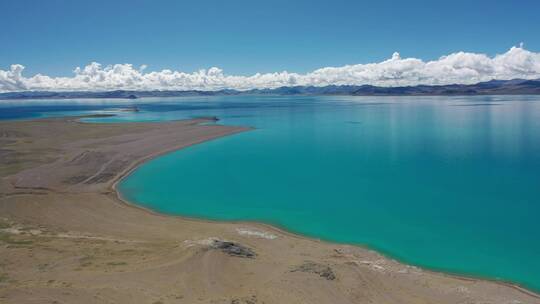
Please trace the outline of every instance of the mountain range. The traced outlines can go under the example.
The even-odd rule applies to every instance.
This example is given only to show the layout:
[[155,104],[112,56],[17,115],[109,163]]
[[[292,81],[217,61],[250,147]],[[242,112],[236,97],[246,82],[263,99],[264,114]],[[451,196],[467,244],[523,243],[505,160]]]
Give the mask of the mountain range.
[[28,91],[0,93],[0,100],[27,99],[67,99],[100,98],[123,98],[132,99],[148,97],[167,97],[200,96],[241,95],[333,95],[356,96],[449,96],[472,95],[540,95],[540,79],[532,80],[515,79],[511,80],[493,80],[470,85],[455,84],[449,85],[425,85],[394,87],[383,87],[368,85],[332,85],[319,87],[315,86],[289,86],[270,89],[255,89],[243,91],[228,89],[213,91],[191,90],[183,90],[179,91],[169,90],[136,91],[132,90],[97,91]]

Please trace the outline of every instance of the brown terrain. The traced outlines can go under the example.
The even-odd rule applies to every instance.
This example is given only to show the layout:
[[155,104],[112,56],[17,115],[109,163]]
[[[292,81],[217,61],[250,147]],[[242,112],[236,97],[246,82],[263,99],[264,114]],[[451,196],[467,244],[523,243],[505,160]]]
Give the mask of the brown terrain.
[[364,248],[323,242],[294,235],[263,224],[213,222],[161,215],[131,205],[119,199],[114,187],[115,183],[142,162],[157,155],[218,137],[250,130],[246,128],[199,124],[209,119],[201,119],[164,123],[89,124],[78,122],[75,117],[36,120],[0,122],[0,303],[145,303],[149,304],[186,303],[430,303],[540,303],[538,295],[509,284],[454,276],[428,271],[405,265]]

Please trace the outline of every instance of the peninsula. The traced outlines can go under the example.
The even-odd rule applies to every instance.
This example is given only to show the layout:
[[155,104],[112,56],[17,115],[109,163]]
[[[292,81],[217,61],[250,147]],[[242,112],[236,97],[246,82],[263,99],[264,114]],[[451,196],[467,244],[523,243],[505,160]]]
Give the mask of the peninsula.
[[0,302],[7,303],[339,303],[540,303],[539,296],[514,285],[431,272],[397,262],[365,248],[329,243],[298,236],[264,224],[214,222],[162,215],[134,206],[120,199],[114,185],[143,162],[164,153],[216,138],[250,130],[250,128],[202,124],[214,120],[214,117],[159,123],[90,124],[79,122],[79,116],[36,120],[0,122]]

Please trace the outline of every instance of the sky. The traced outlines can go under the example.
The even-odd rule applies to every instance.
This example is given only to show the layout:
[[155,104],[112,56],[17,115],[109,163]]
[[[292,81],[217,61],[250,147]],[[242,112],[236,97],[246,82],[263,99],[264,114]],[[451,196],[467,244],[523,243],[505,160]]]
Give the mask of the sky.
[[[150,0],[83,1],[67,0],[1,0],[2,28],[0,32],[0,91],[32,89],[69,89],[144,88],[148,85],[163,88],[239,88],[238,81],[249,81],[244,87],[271,87],[283,84],[318,84],[337,83],[392,85],[421,83],[468,82],[496,77],[522,76],[529,79],[540,75],[538,52],[540,48],[540,0],[492,1],[462,1],[412,0],[408,1],[278,0],[271,1],[217,0],[182,1]],[[343,74],[365,71],[368,64],[381,64],[391,59],[397,51],[400,59],[416,59],[426,63],[440,61],[441,57],[463,53],[486,56],[492,63],[487,73],[483,65],[478,73],[478,62],[473,63],[478,75],[460,71],[457,76],[442,78],[416,65],[415,77],[386,82],[388,70],[381,67],[375,70],[385,75],[355,77]],[[513,56],[512,62],[533,68],[510,73],[511,68],[497,66],[496,57],[507,53],[524,42],[522,50],[531,53],[517,61],[522,53]],[[146,79],[144,83],[119,83],[119,81],[139,81],[151,72],[163,74],[163,70],[189,75],[189,82],[184,76],[160,87],[163,81]],[[114,77],[105,84],[95,84],[100,79],[89,81],[72,79],[68,85],[64,78],[75,78],[86,70],[97,72],[84,77]],[[341,67],[340,75],[313,80],[317,71],[326,67]],[[221,74],[221,79],[206,87],[200,73],[201,68],[207,73]],[[122,75],[106,72],[107,68],[114,69],[115,65],[123,67]],[[258,74],[267,75],[266,82],[246,79]],[[37,74],[50,78],[28,80]],[[137,77],[126,77],[126,70],[128,74],[140,73]],[[233,80],[222,80],[227,77],[237,77]],[[352,71],[342,67],[357,67]],[[80,66],[79,74],[73,72]],[[92,81],[94,86],[84,84]]]

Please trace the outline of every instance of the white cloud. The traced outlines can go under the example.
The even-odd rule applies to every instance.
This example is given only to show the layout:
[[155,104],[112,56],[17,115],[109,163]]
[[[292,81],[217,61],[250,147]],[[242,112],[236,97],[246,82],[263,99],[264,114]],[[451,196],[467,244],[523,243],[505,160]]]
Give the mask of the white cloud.
[[349,65],[338,67],[326,67],[304,74],[284,72],[262,74],[258,73],[250,76],[238,76],[225,74],[223,70],[216,67],[191,73],[167,70],[145,73],[146,65],[136,68],[129,64],[118,64],[106,66],[94,62],[82,68],[76,67],[73,77],[51,77],[39,74],[29,77],[22,76],[24,66],[17,64],[12,65],[9,70],[0,70],[0,92],[35,90],[65,91],[70,90],[94,90],[98,91],[123,89],[130,90],[216,90],[225,88],[243,90],[255,88],[273,88],[282,86],[305,85],[323,86],[328,85],[355,85],[400,86],[424,84],[468,84],[495,79],[511,79],[516,78],[533,79],[540,78],[540,54],[526,50],[521,46],[513,47],[505,53],[491,57],[484,54],[458,52],[427,62],[414,58],[403,58],[395,52],[390,59],[377,63]]

